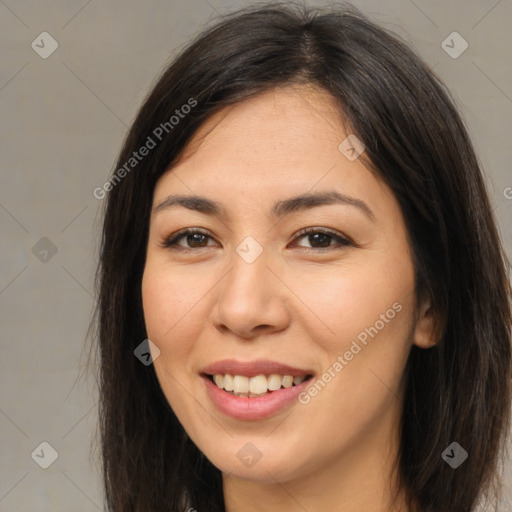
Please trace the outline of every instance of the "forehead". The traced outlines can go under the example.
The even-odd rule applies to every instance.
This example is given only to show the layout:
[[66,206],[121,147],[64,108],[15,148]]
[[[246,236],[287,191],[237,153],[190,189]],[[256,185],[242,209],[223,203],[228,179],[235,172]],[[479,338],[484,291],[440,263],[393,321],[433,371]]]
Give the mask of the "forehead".
[[290,85],[261,93],[256,96],[227,107],[208,118],[189,141],[180,161],[184,160],[201,150],[209,151],[214,149],[216,156],[231,155],[236,152],[254,160],[259,155],[266,157],[283,155],[288,159],[293,158],[294,153],[299,158],[312,142],[317,146],[320,141],[325,140],[325,146],[338,140],[343,132],[340,121],[341,113],[334,100],[327,92],[310,85]]
[[382,203],[383,195],[390,193],[379,178],[365,167],[361,159],[349,160],[339,147],[349,134],[344,130],[341,112],[335,100],[328,93],[313,86],[295,85],[275,89],[228,107],[213,115],[201,126],[189,142],[179,160],[160,178],[155,191],[154,202],[162,201],[168,193],[184,193],[214,196],[230,202],[243,198],[247,201],[251,197],[258,202],[319,190],[334,189],[341,193],[369,198]]

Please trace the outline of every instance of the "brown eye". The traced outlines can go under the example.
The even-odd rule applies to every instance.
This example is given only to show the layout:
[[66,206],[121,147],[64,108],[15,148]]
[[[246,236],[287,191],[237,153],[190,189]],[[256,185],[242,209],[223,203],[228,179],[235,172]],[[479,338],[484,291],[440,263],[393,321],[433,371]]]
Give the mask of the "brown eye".
[[330,246],[332,241],[334,240],[332,236],[324,233],[315,233],[306,235],[309,243],[314,247],[326,247]]
[[[174,234],[163,243],[163,246],[167,248],[177,248],[190,249],[207,247],[206,243],[209,239],[213,239],[206,233],[196,229],[187,229]],[[177,243],[183,240],[186,242],[184,243]]]
[[192,247],[203,247],[202,243],[205,242],[206,237],[207,236],[201,233],[193,233],[185,236],[187,243],[191,244]]
[[[298,233],[294,240],[307,239],[310,246],[297,245],[307,252],[312,251],[320,251],[339,248],[345,246],[354,245],[349,240],[337,233],[329,230],[316,228],[307,228]],[[200,249],[209,247],[208,241],[213,239],[208,233],[197,229],[185,229],[174,234],[163,242],[162,246],[171,249],[185,250]]]
[[[352,245],[350,241],[343,237],[339,234],[328,230],[316,228],[310,228],[300,231],[295,239],[295,240],[299,240],[303,238],[307,239],[311,247],[305,247],[299,244],[299,247],[303,247],[307,250],[316,249],[321,250],[343,246]],[[334,241],[334,244],[330,243]]]

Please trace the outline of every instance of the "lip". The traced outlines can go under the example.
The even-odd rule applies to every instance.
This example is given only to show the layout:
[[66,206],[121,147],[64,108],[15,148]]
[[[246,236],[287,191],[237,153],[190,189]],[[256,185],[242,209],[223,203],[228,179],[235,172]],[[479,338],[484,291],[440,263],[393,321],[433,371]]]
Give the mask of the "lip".
[[253,361],[245,362],[232,359],[225,359],[209,365],[201,370],[202,374],[212,375],[217,374],[222,374],[241,375],[251,377],[262,374],[267,375],[274,373],[281,375],[302,376],[312,375],[315,373],[310,369],[302,369],[296,368],[274,361],[261,359]]
[[261,397],[238,397],[227,392],[216,385],[206,374],[202,374],[201,378],[205,384],[206,390],[209,397],[218,410],[227,415],[240,420],[258,420],[267,418],[281,411],[293,403],[298,401],[297,398],[310,384],[312,379],[308,378],[298,385],[279,389]]

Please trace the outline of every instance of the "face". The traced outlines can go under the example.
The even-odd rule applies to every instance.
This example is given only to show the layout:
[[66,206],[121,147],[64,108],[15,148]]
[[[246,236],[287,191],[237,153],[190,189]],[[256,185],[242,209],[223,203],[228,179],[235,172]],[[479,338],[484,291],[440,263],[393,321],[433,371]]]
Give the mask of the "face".
[[[261,482],[287,481],[313,474],[328,463],[392,445],[400,415],[403,368],[412,344],[428,346],[428,328],[421,304],[415,310],[414,269],[404,221],[397,202],[389,188],[363,165],[362,159],[338,148],[348,135],[343,131],[337,106],[327,94],[309,86],[290,86],[268,92],[217,113],[200,128],[181,159],[161,177],[155,188],[142,290],[147,336],[161,350],[153,365],[168,402],[192,440],[214,465],[226,474]],[[257,396],[235,396],[217,386],[204,373],[235,374],[234,385],[242,394],[247,381],[256,394],[272,382],[281,389]],[[170,201],[169,196],[204,196],[210,203]],[[269,375],[313,376],[288,388],[289,379]],[[207,371],[211,364],[234,359],[213,371]],[[229,389],[230,376],[216,380]],[[290,201],[295,196],[316,195],[309,199]]]

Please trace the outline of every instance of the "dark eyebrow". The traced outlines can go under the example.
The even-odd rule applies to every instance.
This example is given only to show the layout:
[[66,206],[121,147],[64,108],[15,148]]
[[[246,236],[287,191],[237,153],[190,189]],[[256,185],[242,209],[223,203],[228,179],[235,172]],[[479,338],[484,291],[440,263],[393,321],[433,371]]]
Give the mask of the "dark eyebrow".
[[[271,216],[275,218],[279,218],[291,213],[323,205],[338,204],[343,204],[353,206],[361,210],[370,220],[375,221],[375,216],[366,203],[359,199],[355,198],[333,191],[326,192],[308,193],[282,200],[274,204],[271,210]],[[225,209],[217,202],[201,196],[174,195],[170,195],[160,203],[153,210],[153,214],[168,208],[179,205],[188,209],[219,217],[226,217]]]
[[333,191],[327,192],[309,193],[300,195],[277,202],[272,208],[271,213],[273,217],[281,217],[293,212],[302,210],[318,206],[334,204],[343,204],[353,206],[359,209],[367,215],[373,222],[377,219],[366,203],[359,199],[355,198]]
[[153,215],[165,209],[168,209],[174,206],[179,205],[188,209],[219,217],[225,216],[225,212],[219,203],[204,197],[200,196],[170,195],[160,203],[153,209]]

